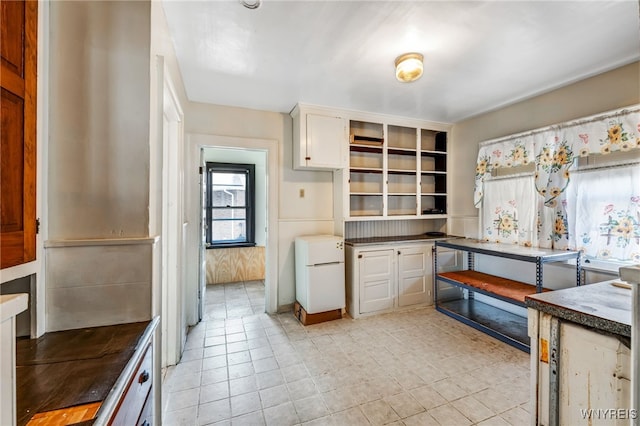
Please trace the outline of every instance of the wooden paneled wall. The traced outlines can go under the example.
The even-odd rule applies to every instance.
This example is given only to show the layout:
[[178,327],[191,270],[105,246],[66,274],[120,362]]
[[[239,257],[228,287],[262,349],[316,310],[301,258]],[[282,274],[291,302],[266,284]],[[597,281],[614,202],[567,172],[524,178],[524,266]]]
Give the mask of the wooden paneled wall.
[[258,246],[252,247],[213,249],[207,250],[206,258],[206,268],[207,284],[219,284],[233,282],[255,280],[261,280],[265,278],[265,247]]

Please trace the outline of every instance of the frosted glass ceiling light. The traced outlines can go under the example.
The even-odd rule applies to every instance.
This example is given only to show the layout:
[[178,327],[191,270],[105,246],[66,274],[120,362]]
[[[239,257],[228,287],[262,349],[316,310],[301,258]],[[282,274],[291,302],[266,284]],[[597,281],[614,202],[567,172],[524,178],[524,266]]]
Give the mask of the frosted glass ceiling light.
[[241,4],[245,7],[249,9],[255,9],[259,8],[261,4],[261,0],[241,0]]
[[423,55],[419,53],[407,53],[397,57],[395,61],[396,71],[396,77],[399,82],[411,82],[420,78],[423,73]]

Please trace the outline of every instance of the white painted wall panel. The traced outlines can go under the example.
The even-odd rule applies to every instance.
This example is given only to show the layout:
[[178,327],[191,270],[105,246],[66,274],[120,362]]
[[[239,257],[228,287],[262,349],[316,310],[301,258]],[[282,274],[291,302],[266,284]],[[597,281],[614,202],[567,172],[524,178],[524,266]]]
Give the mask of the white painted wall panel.
[[152,283],[155,244],[153,239],[123,240],[118,244],[113,240],[91,241],[77,241],[50,242],[45,251],[47,266],[47,290],[46,294],[47,332],[53,331],[142,321],[151,319]]

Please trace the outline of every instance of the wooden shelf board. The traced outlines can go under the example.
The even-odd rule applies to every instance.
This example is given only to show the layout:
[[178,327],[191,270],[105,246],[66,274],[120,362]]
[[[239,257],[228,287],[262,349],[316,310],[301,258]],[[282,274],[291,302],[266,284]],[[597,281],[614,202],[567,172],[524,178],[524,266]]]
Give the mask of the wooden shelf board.
[[369,145],[377,145],[381,146],[384,142],[384,137],[376,137],[351,134],[350,137],[350,143],[354,144]]
[[388,154],[407,155],[416,156],[418,151],[414,148],[410,148],[394,147],[389,146],[388,149]]
[[382,154],[382,149],[383,151],[382,145],[377,145],[361,144],[353,143],[351,144],[350,145],[350,151],[355,152],[377,153]]
[[[472,290],[475,289],[487,295],[496,297],[503,300],[524,306],[525,297],[536,293],[536,286],[505,278],[470,270],[438,273],[438,279],[444,278],[447,282],[455,285],[460,284]],[[546,288],[542,291],[549,291]]]
[[388,171],[388,173],[393,174],[407,174],[416,175],[417,171],[416,170],[402,169],[395,169],[389,168]]
[[69,425],[89,421],[95,418],[95,416],[101,404],[100,402],[96,402],[87,404],[35,414],[28,422],[26,426],[56,426]]
[[376,168],[356,167],[351,167],[350,170],[351,173],[382,173],[383,169],[381,168]]

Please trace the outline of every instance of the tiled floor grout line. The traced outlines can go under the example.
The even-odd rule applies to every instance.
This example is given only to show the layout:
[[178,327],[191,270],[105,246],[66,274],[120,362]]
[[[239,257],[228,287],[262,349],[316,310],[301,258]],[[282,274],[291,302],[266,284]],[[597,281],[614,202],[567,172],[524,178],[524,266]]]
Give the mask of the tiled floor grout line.
[[[205,320],[190,330],[183,362],[168,369],[164,383],[165,411],[164,424],[173,425],[243,424],[294,425],[390,424],[401,425],[476,424],[484,426],[528,424],[528,355],[512,348],[436,312],[430,307],[354,320],[345,319],[304,327],[290,313],[271,316],[255,312],[250,295],[257,293],[258,283],[242,283],[207,289],[207,312]],[[189,369],[200,364],[195,372]],[[216,394],[219,387],[226,391]],[[224,318],[220,313],[224,304]]]

